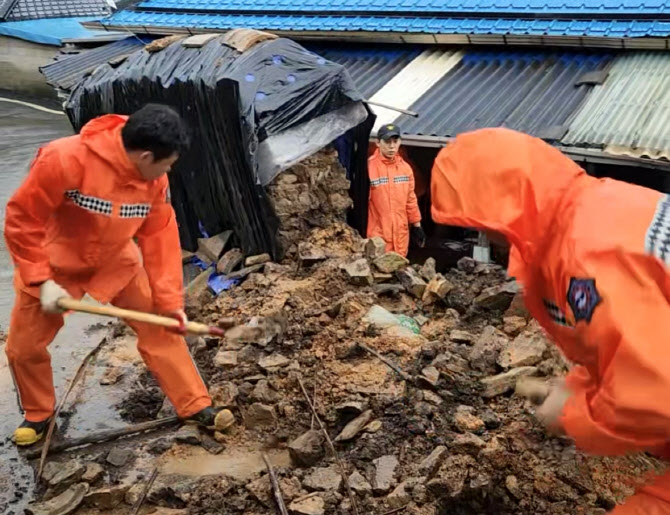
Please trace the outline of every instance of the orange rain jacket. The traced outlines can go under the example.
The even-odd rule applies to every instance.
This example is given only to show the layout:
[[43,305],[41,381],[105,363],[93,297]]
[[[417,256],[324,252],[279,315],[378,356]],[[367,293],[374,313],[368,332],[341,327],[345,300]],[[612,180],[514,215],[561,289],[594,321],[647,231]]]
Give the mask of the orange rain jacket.
[[[147,270],[156,312],[171,312],[183,308],[183,282],[178,231],[174,212],[167,199],[168,179],[164,176],[153,181],[144,181],[122,147],[121,130],[128,117],[116,115],[106,115],[89,122],[78,135],[53,141],[39,151],[27,178],[8,203],[6,212],[5,239],[16,266],[15,283],[18,288],[36,297],[40,294],[34,285],[52,278],[78,299],[86,292],[102,303],[109,303],[132,280],[141,265]],[[137,247],[132,240],[136,237],[142,253],[143,265]]]
[[670,403],[666,402],[670,386],[670,276],[667,265],[670,260],[670,197],[659,192],[613,180],[590,178],[576,163],[539,139],[504,129],[486,129],[459,136],[437,155],[432,174],[432,216],[437,223],[495,230],[505,235],[511,244],[510,271],[524,286],[527,307],[569,358],[579,365],[570,372],[567,382],[574,394],[566,404],[561,420],[566,431],[584,451],[612,456],[642,450],[660,451],[670,440]]
[[409,247],[409,224],[421,222],[421,216],[415,192],[415,183],[412,169],[403,158],[397,155],[393,161],[385,159],[378,150],[368,159],[368,170],[370,181],[370,191],[368,209],[368,223],[367,238],[380,237],[386,241],[386,252],[394,251],[403,256],[407,255]]

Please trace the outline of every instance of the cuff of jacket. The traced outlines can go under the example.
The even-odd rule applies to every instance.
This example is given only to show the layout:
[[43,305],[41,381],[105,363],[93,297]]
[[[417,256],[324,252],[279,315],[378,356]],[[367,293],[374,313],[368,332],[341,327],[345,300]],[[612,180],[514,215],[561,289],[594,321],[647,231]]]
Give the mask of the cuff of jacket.
[[420,223],[422,220],[421,216],[420,216],[416,218],[409,218],[408,221],[410,225],[413,224]]

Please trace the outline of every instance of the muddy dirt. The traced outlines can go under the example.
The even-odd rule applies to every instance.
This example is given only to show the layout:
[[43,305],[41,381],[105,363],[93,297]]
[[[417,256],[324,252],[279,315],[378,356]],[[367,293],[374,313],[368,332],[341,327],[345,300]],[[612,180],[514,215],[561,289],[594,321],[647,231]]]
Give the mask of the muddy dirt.
[[[321,434],[299,385],[302,381],[346,470],[346,478],[354,491],[358,513],[463,514],[603,514],[631,493],[649,472],[662,469],[663,463],[644,455],[617,459],[589,457],[577,452],[568,439],[549,437],[534,419],[532,404],[514,395],[514,381],[504,381],[499,374],[529,373],[540,377],[564,374],[570,366],[525,312],[515,286],[500,267],[463,260],[457,269],[446,271],[438,299],[412,296],[420,282],[381,291],[379,285],[400,285],[396,275],[369,277],[350,277],[349,264],[365,259],[365,243],[343,223],[344,212],[331,211],[328,227],[320,217],[310,227],[298,223],[293,229],[305,245],[288,243],[289,256],[282,264],[270,264],[218,298],[191,306],[191,317],[214,325],[230,315],[249,325],[261,325],[265,330],[248,341],[193,338],[190,343],[193,356],[215,402],[231,410],[237,422],[224,433],[167,430],[87,448],[53,458],[58,464],[74,458],[74,471],[97,462],[105,473],[92,481],[78,513],[97,513],[96,502],[118,513],[128,513],[154,467],[160,472],[145,504],[144,513],[201,514],[276,514],[263,454],[271,461],[291,514],[355,514],[335,460]],[[161,393],[135,357],[129,356],[128,336],[117,335],[104,358],[108,366],[124,365],[128,369],[122,380],[126,394],[115,403],[128,423],[151,419],[168,410]],[[374,305],[406,318],[386,325],[365,317]],[[128,461],[116,466],[109,463],[110,450],[131,451]],[[45,500],[70,487],[66,482],[38,492]],[[402,375],[357,345],[372,348],[401,369]],[[418,277],[431,267],[414,266],[399,275]],[[309,259],[300,259],[303,249],[309,248]],[[315,205],[303,196],[305,210]]]

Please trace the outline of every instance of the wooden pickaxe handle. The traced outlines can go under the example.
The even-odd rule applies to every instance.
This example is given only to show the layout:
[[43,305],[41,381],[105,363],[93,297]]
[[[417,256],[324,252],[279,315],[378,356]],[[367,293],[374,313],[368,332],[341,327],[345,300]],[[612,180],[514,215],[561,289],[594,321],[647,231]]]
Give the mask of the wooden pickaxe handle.
[[[164,327],[177,329],[180,325],[179,321],[173,318],[154,314],[120,308],[112,306],[103,306],[91,304],[65,297],[58,300],[58,304],[62,309],[70,311],[82,312],[97,315],[106,316],[146,323]],[[223,337],[225,333],[224,329],[196,322],[188,321],[185,327],[187,332],[192,334],[201,335],[219,336]]]

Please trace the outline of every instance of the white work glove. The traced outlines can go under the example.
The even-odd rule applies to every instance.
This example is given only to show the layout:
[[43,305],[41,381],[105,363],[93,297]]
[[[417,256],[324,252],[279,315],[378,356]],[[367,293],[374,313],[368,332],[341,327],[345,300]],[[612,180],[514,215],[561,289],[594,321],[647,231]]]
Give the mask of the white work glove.
[[42,309],[45,313],[58,314],[66,311],[58,306],[58,300],[64,297],[70,298],[69,293],[61,286],[52,280],[46,280],[40,287],[40,301]]

